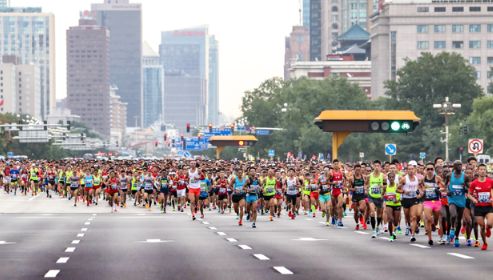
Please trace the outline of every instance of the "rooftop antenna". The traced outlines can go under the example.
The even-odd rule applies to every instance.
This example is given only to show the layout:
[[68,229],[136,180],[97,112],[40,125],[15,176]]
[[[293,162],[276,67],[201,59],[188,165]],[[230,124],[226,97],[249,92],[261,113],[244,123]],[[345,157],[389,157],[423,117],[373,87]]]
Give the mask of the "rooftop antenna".
[[302,8],[303,4],[302,1],[304,0],[300,0],[298,1],[299,3],[299,25],[302,26],[303,24],[303,19]]

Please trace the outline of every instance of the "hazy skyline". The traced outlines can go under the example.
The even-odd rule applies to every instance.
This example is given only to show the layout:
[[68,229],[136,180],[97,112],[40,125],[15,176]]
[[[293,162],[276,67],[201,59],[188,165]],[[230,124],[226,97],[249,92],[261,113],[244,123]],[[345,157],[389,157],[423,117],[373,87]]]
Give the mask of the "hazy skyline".
[[[143,4],[143,40],[149,42],[154,50],[158,51],[162,31],[192,27],[202,25],[208,25],[210,34],[215,35],[219,43],[219,77],[220,111],[230,116],[238,116],[242,97],[245,91],[255,88],[264,80],[276,76],[282,77],[284,60],[284,38],[290,33],[292,26],[299,24],[299,14],[300,0],[134,0],[130,2]],[[66,30],[71,26],[77,26],[80,11],[89,10],[92,3],[102,3],[104,0],[11,0],[11,6],[41,6],[44,12],[50,12],[55,14],[56,36],[56,86],[58,99],[66,97]]]

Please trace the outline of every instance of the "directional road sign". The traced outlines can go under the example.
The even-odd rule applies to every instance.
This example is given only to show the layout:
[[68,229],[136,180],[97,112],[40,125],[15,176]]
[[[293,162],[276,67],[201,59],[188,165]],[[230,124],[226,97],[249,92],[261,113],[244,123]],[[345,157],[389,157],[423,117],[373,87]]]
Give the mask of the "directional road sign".
[[421,159],[425,159],[426,157],[426,153],[424,152],[420,152],[419,158]]
[[482,154],[483,152],[484,144],[483,139],[479,139],[475,138],[476,139],[469,139],[468,144],[468,153],[473,154]]
[[268,151],[268,156],[270,157],[274,157],[275,155],[275,150],[271,149]]
[[386,144],[385,147],[385,154],[391,156],[395,156],[397,152],[397,148],[396,144]]

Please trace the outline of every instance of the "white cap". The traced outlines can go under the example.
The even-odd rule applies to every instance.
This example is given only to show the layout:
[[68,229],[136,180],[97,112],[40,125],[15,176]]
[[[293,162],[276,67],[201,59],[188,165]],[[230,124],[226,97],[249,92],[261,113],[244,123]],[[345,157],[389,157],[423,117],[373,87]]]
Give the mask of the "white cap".
[[418,165],[416,161],[414,160],[410,160],[412,161],[409,161],[408,165],[415,166],[417,166]]

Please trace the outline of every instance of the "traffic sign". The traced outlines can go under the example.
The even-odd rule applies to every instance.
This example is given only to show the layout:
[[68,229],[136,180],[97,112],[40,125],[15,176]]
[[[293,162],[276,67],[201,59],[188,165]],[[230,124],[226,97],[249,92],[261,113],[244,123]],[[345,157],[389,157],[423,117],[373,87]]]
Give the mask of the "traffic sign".
[[265,136],[270,135],[272,131],[263,129],[257,129],[256,131],[255,129],[255,134],[259,136]]
[[385,154],[391,156],[395,156],[397,152],[397,149],[396,144],[385,144]]
[[268,156],[270,157],[274,157],[275,155],[275,150],[271,149],[268,151]]
[[426,157],[426,153],[424,152],[420,152],[419,158],[421,159],[425,159]]
[[473,154],[482,154],[483,152],[484,144],[483,139],[479,139],[475,138],[476,139],[469,139],[468,142],[468,153]]
[[362,152],[360,152],[359,155],[360,158],[364,158],[365,154]]

